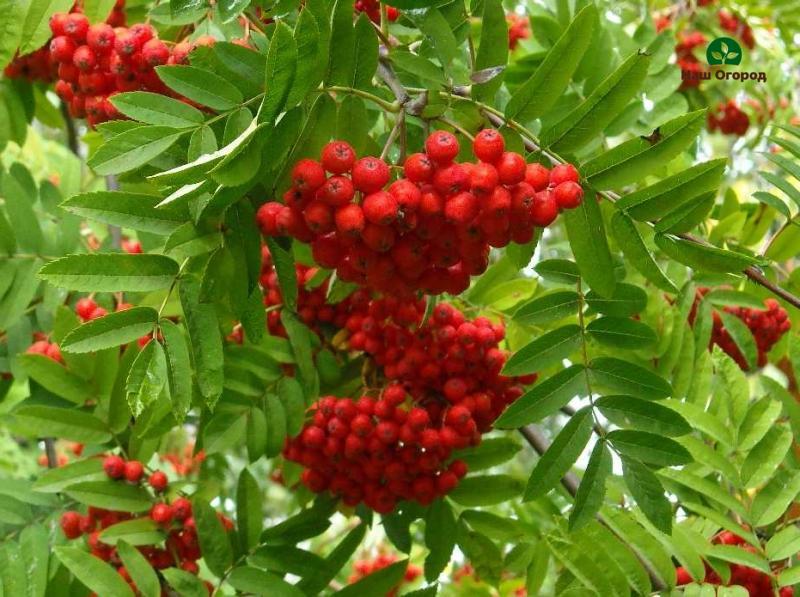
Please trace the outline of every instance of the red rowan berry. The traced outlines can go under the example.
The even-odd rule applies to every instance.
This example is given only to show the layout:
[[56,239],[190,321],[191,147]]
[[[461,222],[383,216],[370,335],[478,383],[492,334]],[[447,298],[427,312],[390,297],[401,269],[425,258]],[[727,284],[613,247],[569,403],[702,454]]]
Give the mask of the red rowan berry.
[[72,37],[77,42],[82,42],[85,40],[89,27],[89,19],[83,14],[72,12],[66,18],[63,27],[65,35]]
[[461,460],[455,460],[449,465],[448,470],[452,472],[460,479],[467,475],[468,470],[465,462]]
[[528,183],[536,192],[546,189],[550,181],[550,171],[542,165],[538,163],[532,163],[526,165],[525,182]]
[[352,180],[356,189],[366,194],[373,193],[380,190],[389,182],[390,176],[390,171],[388,166],[382,159],[369,156],[359,159],[352,168]]
[[397,201],[392,195],[385,191],[376,191],[366,196],[362,204],[362,208],[367,221],[377,225],[387,225],[396,220],[399,214],[399,207]]
[[325,183],[326,179],[324,170],[319,162],[309,159],[302,159],[294,166],[291,176],[293,184],[301,193],[310,193],[317,190]]
[[553,191],[554,197],[560,209],[573,209],[580,205],[583,198],[583,190],[579,184],[571,181],[566,181],[556,186]]
[[103,53],[109,51],[114,48],[115,36],[114,29],[106,23],[98,23],[89,27],[86,38],[88,46],[97,52]]
[[416,184],[407,179],[399,179],[389,186],[388,191],[396,200],[400,208],[405,212],[415,212],[419,206],[421,199],[421,192]]
[[156,471],[151,474],[148,481],[151,487],[157,492],[163,492],[166,488],[168,484],[168,480],[166,474],[161,471]]
[[537,193],[534,197],[530,212],[530,219],[532,224],[542,228],[550,225],[556,218],[558,214],[558,205],[551,191],[546,190]]
[[192,507],[191,503],[187,498],[179,497],[174,500],[171,504],[174,518],[179,521],[184,521],[192,516]]
[[404,164],[404,172],[407,179],[414,183],[426,183],[432,180],[434,173],[434,165],[429,157],[423,153],[414,153],[407,158]]
[[151,508],[150,515],[151,519],[160,524],[164,525],[168,524],[172,521],[173,515],[172,508],[168,505],[164,503],[157,503]]
[[445,131],[435,131],[429,135],[425,142],[425,146],[426,152],[430,159],[438,165],[442,166],[450,164],[459,153],[459,144],[457,138],[452,133]]
[[334,141],[329,143],[323,148],[321,160],[324,169],[334,174],[342,174],[351,170],[356,160],[356,155],[352,146],[348,143],[344,141]]
[[470,179],[467,171],[462,164],[449,164],[451,165],[439,169],[435,172],[433,183],[435,190],[445,196],[453,195],[469,189]]
[[366,222],[362,208],[356,204],[348,204],[336,210],[335,216],[335,224],[338,232],[347,237],[357,238],[364,229]]
[[334,226],[334,218],[332,208],[322,201],[312,201],[303,212],[303,216],[307,226],[313,232],[319,234],[324,234],[331,231]]
[[524,180],[526,171],[526,164],[524,159],[519,153],[513,152],[504,152],[496,164],[496,166],[500,182],[507,185],[512,185],[520,183]]
[[478,214],[480,210],[480,206],[477,197],[471,193],[467,192],[462,192],[451,197],[446,201],[444,211],[445,219],[450,223],[460,226],[464,226],[472,221]]
[[97,59],[93,50],[89,46],[83,45],[76,48],[73,54],[73,64],[81,71],[85,72],[94,69],[97,63]]
[[98,306],[96,302],[93,299],[86,297],[80,299],[76,302],[75,309],[76,313],[80,318],[84,320],[88,320],[93,312]]
[[164,42],[158,39],[151,39],[142,46],[142,55],[146,63],[152,66],[157,66],[166,64],[170,56],[170,52],[169,49]]
[[579,183],[580,178],[577,169],[571,164],[561,164],[554,166],[550,173],[550,184],[556,186],[560,185],[561,183],[569,181]]
[[113,479],[119,479],[123,477],[125,469],[125,462],[121,457],[114,455],[108,455],[103,461],[103,468],[107,476]]
[[138,483],[142,478],[144,471],[142,463],[135,460],[130,460],[124,463],[124,475],[127,481],[134,483]]
[[473,142],[473,153],[480,161],[493,164],[500,160],[505,150],[505,143],[502,135],[496,129],[482,129],[476,136]]
[[49,20],[49,25],[51,32],[54,37],[61,36],[66,34],[66,29],[65,29],[68,16],[68,13],[59,12],[52,15]]
[[499,177],[497,171],[494,166],[488,163],[480,162],[473,167],[470,173],[470,184],[471,190],[474,194],[483,196],[491,194],[497,186],[499,182]]
[[340,206],[348,204],[353,198],[355,194],[355,189],[352,181],[348,177],[336,175],[328,178],[322,186],[318,193],[320,199],[333,206]]
[[[71,63],[77,46],[76,45],[72,38],[63,35],[52,38],[49,47],[50,54],[53,60],[64,63]],[[65,77],[60,77],[61,79],[65,79]]]
[[69,539],[74,539],[78,537],[82,534],[80,527],[81,516],[78,512],[72,511],[67,511],[62,514],[60,521],[60,525],[63,533]]

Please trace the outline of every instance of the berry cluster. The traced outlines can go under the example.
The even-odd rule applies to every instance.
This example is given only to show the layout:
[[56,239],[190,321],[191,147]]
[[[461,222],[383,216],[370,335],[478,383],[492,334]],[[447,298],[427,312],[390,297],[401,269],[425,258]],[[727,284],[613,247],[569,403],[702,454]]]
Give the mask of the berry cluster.
[[[29,81],[39,81],[47,83],[55,81],[58,77],[58,64],[52,58],[49,46],[50,40],[44,46],[35,51],[25,55],[17,55],[11,63],[5,68],[4,73],[8,78],[24,78]],[[124,10],[125,0],[117,0],[105,23],[112,27],[120,27],[125,25],[126,19]],[[70,14],[82,14],[82,8],[76,3],[71,9]]]
[[707,123],[708,129],[712,132],[718,129],[721,133],[729,135],[744,136],[749,128],[750,120],[747,114],[741,110],[735,100],[731,99],[724,103],[720,103],[717,108],[716,112],[709,111],[707,118]]
[[577,170],[570,164],[556,165],[551,171],[539,164],[527,164],[522,154],[506,151],[503,137],[494,129],[485,129],[476,136],[472,149],[479,162],[455,162],[460,149],[455,135],[445,131],[435,131],[425,142],[426,153],[411,154],[403,166],[404,175],[390,184],[391,170],[383,160],[373,157],[357,158],[351,145],[337,140],[324,147],[321,162],[309,159],[298,161],[292,172],[292,186],[284,195],[284,204],[269,201],[258,210],[257,221],[265,236],[288,235],[310,244],[315,261],[323,267],[336,269],[339,278],[382,292],[405,296],[418,289],[430,294],[458,294],[468,288],[470,277],[486,271],[490,247],[505,247],[509,242],[526,243],[534,237],[534,228],[551,225],[561,209],[577,208],[584,197]]
[[522,383],[532,383],[536,377],[510,378],[499,375],[507,356],[497,346],[504,336],[504,327],[481,317],[469,322],[460,311],[444,303],[437,305],[431,318],[422,325],[425,301],[403,302],[392,296],[371,300],[362,289],[345,300],[349,313],[345,325],[350,350],[365,352],[383,371],[383,378],[390,382],[376,399],[368,393],[356,400],[326,396],[312,406],[312,418],[300,434],[288,441],[283,456],[306,467],[301,479],[313,492],[329,491],[351,507],[363,502],[378,513],[392,512],[398,500],[413,500],[425,505],[453,490],[468,470],[464,461],[451,459],[454,450],[476,445],[502,410],[522,394]]
[[[707,38],[701,33],[696,31],[678,32],[678,42],[675,47],[675,51],[677,59],[677,63],[681,70],[690,73],[700,73],[704,71],[704,67],[694,54],[695,47],[704,46],[707,42]],[[682,77],[681,89],[699,86],[701,80],[697,77]]]
[[[176,566],[195,575],[199,570],[197,562],[202,556],[192,513],[192,503],[184,497],[177,497],[169,503],[163,500],[156,501],[149,512],[149,517],[161,527],[166,535],[165,546],[149,545],[138,546],[139,550],[157,570]],[[95,556],[112,564],[120,575],[135,589],[134,582],[118,558],[115,548],[102,542],[101,532],[112,525],[135,518],[134,514],[122,511],[112,511],[89,507],[86,515],[76,511],[63,512],[60,523],[63,533],[69,539],[76,539],[86,534],[89,551]],[[107,455],[103,461],[103,469],[109,478],[135,484],[141,483],[145,474],[143,463],[133,460],[126,461],[115,455]],[[162,471],[155,471],[148,477],[148,483],[157,495],[164,493],[168,485],[167,477]],[[226,530],[230,531],[233,527],[232,521],[218,512],[218,517]]]
[[120,243],[121,249],[125,252],[129,254],[141,254],[143,251],[141,244],[138,240],[132,240],[128,238],[123,238]]
[[75,305],[75,312],[84,323],[104,316],[108,313],[106,309],[100,306],[90,297],[85,297],[78,300]]
[[159,460],[168,462],[177,476],[188,476],[198,471],[202,463],[206,458],[206,454],[204,450],[200,450],[195,453],[193,443],[189,442],[181,448],[168,452],[159,454]]
[[[719,575],[706,563],[704,579],[697,579],[707,584],[723,586],[740,586],[746,589],[751,597],[772,597],[776,594],[774,588],[773,576],[756,569],[739,564],[734,564],[730,566],[731,575],[728,583],[723,583]],[[742,538],[729,531],[722,531],[712,541],[716,544],[741,546],[741,549],[751,552],[756,552],[754,547],[746,544]],[[687,570],[679,566],[676,570],[676,585],[681,586],[695,582]],[[782,587],[778,593],[779,597],[792,597],[794,592],[792,587]]]
[[[767,364],[767,355],[772,348],[791,327],[791,322],[786,311],[775,299],[769,298],[764,301],[765,309],[756,309],[744,307],[726,306],[724,311],[737,317],[749,328],[755,340],[758,352],[757,364],[760,368]],[[734,359],[743,371],[748,369],[747,361],[725,327],[718,312],[713,311],[713,328],[709,348],[715,344]],[[693,325],[695,320],[698,303],[710,289],[704,287],[697,290],[695,301],[689,314],[689,322]]]
[[[381,4],[379,0],[356,0],[355,5],[355,10],[358,12],[363,12],[375,23],[379,24],[381,19]],[[400,14],[398,9],[393,6],[386,6],[386,15],[388,20],[393,22],[397,20]]]
[[722,8],[718,13],[718,17],[719,25],[727,32],[739,38],[748,49],[753,49],[755,45],[755,41],[752,28],[743,20],[736,15]]
[[528,17],[511,12],[506,14],[506,19],[508,26],[508,35],[509,49],[513,51],[517,46],[520,40],[529,39],[531,36],[530,23]]
[[[376,557],[356,560],[353,565],[353,571],[348,578],[348,584],[352,584],[371,574],[389,566],[398,560],[396,555],[384,552],[380,552]],[[422,570],[417,566],[413,564],[409,564],[406,569],[403,581],[385,595],[388,597],[395,597],[400,587],[403,583],[412,583],[422,574]]]
[[27,348],[26,353],[31,354],[41,354],[61,364],[65,364],[58,344],[44,339],[42,340],[37,340]]

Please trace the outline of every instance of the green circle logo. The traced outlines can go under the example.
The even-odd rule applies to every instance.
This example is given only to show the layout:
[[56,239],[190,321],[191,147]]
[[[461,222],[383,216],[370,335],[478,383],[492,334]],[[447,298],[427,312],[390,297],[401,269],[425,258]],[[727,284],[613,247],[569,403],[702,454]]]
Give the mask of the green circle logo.
[[732,38],[726,37],[718,37],[709,44],[707,50],[707,60],[709,65],[739,65],[742,58],[742,51],[738,42]]

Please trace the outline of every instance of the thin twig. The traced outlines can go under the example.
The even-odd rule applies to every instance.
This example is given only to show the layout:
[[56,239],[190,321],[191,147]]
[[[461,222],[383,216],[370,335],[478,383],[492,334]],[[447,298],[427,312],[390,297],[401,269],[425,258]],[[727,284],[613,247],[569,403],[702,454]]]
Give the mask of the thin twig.
[[[662,591],[668,588],[664,582],[648,561],[639,553],[634,546],[629,544],[624,538],[617,534],[600,513],[596,515],[598,522],[604,526],[630,548],[648,574],[652,586],[655,591]],[[541,456],[549,449],[550,443],[544,436],[539,429],[531,425],[520,427],[519,431],[533,449]],[[579,483],[578,479],[572,472],[568,472],[560,481],[565,490],[574,498],[577,494]]]
[[47,464],[48,468],[56,468],[58,465],[57,456],[55,448],[55,439],[51,437],[44,438],[45,450],[47,460]]
[[71,152],[80,158],[79,145],[75,123],[69,111],[67,104],[62,101],[60,106],[62,115],[65,123],[67,138],[67,145]]

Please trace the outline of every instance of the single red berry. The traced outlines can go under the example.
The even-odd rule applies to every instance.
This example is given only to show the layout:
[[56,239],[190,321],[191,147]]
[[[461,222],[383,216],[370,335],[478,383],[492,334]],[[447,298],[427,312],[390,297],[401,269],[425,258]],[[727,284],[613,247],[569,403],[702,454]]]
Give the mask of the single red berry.
[[88,297],[80,298],[76,303],[75,308],[76,313],[79,317],[85,321],[90,319],[91,314],[98,306],[96,302],[92,299]]
[[560,209],[573,209],[580,205],[583,198],[583,190],[581,186],[575,182],[571,181],[567,181],[559,184],[554,188],[553,192],[556,201]]
[[303,216],[307,225],[310,230],[317,234],[324,234],[332,230],[334,225],[333,218],[333,212],[331,206],[321,201],[313,201],[304,209]]
[[88,29],[87,36],[87,45],[97,52],[104,53],[114,48],[115,36],[114,29],[106,23],[98,23],[93,25]]
[[169,59],[170,55],[169,49],[164,42],[158,39],[151,39],[142,46],[142,55],[146,63],[152,66],[157,66],[166,64]]
[[478,214],[480,209],[479,201],[476,196],[469,192],[462,192],[450,197],[445,204],[444,214],[447,221],[458,226],[464,226],[473,221]]
[[95,53],[88,45],[82,45],[75,49],[73,56],[73,63],[80,71],[85,72],[94,69],[97,63],[97,58]]
[[353,167],[352,172],[352,180],[356,189],[366,194],[373,193],[380,190],[389,182],[390,176],[390,171],[388,165],[381,159],[369,156],[358,160]]
[[131,57],[141,49],[143,44],[132,31],[129,30],[123,31],[116,35],[114,46],[116,53],[125,57]]
[[480,162],[473,167],[470,172],[470,184],[471,190],[475,195],[483,196],[491,194],[497,186],[499,182],[499,176],[495,167],[488,163]]
[[115,479],[119,479],[123,477],[125,470],[125,461],[120,457],[116,455],[108,455],[103,462],[103,468],[108,477]]
[[447,196],[455,194],[469,189],[470,179],[469,173],[463,164],[449,164],[451,165],[439,169],[435,172],[433,182],[434,188],[442,195]]
[[365,226],[365,217],[361,206],[354,204],[348,204],[338,209],[335,214],[335,222],[337,231],[344,236],[356,238],[361,234]]
[[317,197],[328,204],[334,206],[341,206],[350,203],[355,194],[355,189],[353,183],[350,178],[343,176],[336,175],[327,179],[317,193]]
[[459,144],[457,138],[451,133],[447,131],[435,131],[429,135],[425,142],[425,146],[426,152],[429,158],[438,165],[442,166],[450,164],[459,153]]
[[526,166],[525,181],[538,192],[544,190],[548,185],[550,181],[550,172],[544,165],[537,163],[531,163]]
[[162,503],[157,503],[151,508],[150,515],[151,519],[160,524],[166,525],[172,521],[173,515],[172,509],[169,505]]
[[554,166],[550,173],[550,184],[556,186],[560,185],[561,183],[569,181],[579,183],[580,177],[578,172],[572,164],[561,164]]
[[558,205],[552,191],[546,190],[535,194],[530,210],[530,221],[534,226],[543,227],[549,226],[556,218],[558,214]]
[[379,225],[387,225],[396,220],[399,214],[399,208],[397,200],[390,194],[384,191],[377,191],[366,196],[363,203],[362,207],[365,218],[371,223]]
[[356,160],[356,155],[352,146],[348,143],[344,141],[334,141],[329,143],[323,148],[321,159],[323,168],[329,172],[336,174],[342,174],[351,170]]
[[141,462],[134,460],[130,460],[124,463],[124,475],[127,481],[134,483],[139,483],[144,473],[144,469]]
[[72,12],[67,16],[63,26],[65,34],[73,38],[77,42],[83,42],[85,39],[90,25],[87,17],[84,14]]
[[296,163],[292,171],[292,178],[293,184],[300,192],[305,193],[313,192],[320,188],[325,183],[326,179],[325,171],[320,163],[314,160],[308,159],[302,159]]
[[98,306],[91,312],[87,320],[89,321],[103,317],[108,314],[105,308]]
[[526,171],[526,164],[524,158],[519,154],[515,152],[504,152],[496,164],[496,166],[500,182],[507,185],[512,185],[520,183],[524,180]]
[[423,153],[414,153],[407,158],[404,164],[404,172],[406,177],[413,183],[426,183],[432,180],[434,172],[434,165],[429,157]]
[[468,470],[467,465],[464,461],[460,460],[455,460],[449,465],[448,469],[456,475],[460,479],[467,475]]
[[77,46],[76,45],[72,38],[63,35],[52,38],[49,47],[50,54],[53,60],[63,63],[71,63]]
[[155,491],[159,492],[163,492],[166,488],[168,484],[168,480],[166,474],[161,471],[156,471],[151,474],[148,481],[150,485]]
[[78,512],[72,511],[67,511],[62,514],[60,521],[61,528],[65,536],[69,539],[74,539],[80,536],[82,532],[80,528],[81,516]]
[[473,152],[480,161],[494,164],[500,160],[505,150],[505,143],[502,135],[496,129],[484,129],[477,134],[473,143]]
[[676,570],[676,585],[679,586],[689,584],[693,582],[692,577],[686,569],[682,567],[678,567]]
[[65,28],[67,20],[68,15],[67,13],[59,12],[60,13],[55,13],[51,16],[49,21],[49,25],[51,32],[54,37],[65,35],[66,31]]

